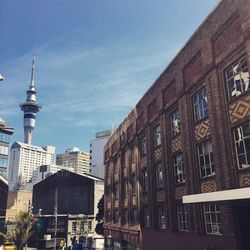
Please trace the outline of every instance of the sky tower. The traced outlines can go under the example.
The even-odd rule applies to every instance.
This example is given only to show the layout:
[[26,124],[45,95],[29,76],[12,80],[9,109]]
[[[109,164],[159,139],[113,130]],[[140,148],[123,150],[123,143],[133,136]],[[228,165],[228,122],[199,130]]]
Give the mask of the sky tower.
[[29,88],[26,92],[27,94],[26,101],[19,105],[21,109],[24,113],[24,143],[28,144],[32,144],[32,134],[33,130],[35,127],[36,113],[38,113],[41,107],[36,101],[35,79],[35,56],[33,56],[32,64],[31,81]]

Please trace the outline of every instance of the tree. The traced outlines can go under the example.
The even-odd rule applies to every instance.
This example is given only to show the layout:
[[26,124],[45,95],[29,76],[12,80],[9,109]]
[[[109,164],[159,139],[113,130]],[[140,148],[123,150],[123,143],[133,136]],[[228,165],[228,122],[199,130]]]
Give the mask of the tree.
[[103,227],[104,219],[104,194],[101,199],[99,201],[97,206],[98,210],[98,212],[96,216],[96,220],[99,222],[96,225],[95,232],[100,235],[103,235],[104,231]]
[[17,250],[22,250],[25,245],[26,245],[31,237],[34,233],[34,227],[36,220],[30,212],[25,212],[21,211],[16,217],[16,225],[15,229],[11,232],[6,234],[7,235],[2,235],[7,241],[14,242]]

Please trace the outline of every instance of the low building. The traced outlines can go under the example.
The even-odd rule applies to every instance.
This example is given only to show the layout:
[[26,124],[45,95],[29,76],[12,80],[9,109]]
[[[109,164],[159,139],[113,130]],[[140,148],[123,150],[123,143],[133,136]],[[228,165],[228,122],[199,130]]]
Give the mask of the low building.
[[250,250],[249,224],[250,218],[250,86],[249,82],[250,56],[250,0],[221,0],[217,6],[198,28],[185,45],[139,101],[131,112],[112,135],[105,147],[105,235],[114,240],[114,247],[150,250],[180,249],[191,250],[197,249],[236,250]]
[[91,175],[104,179],[104,147],[108,140],[111,134],[111,131],[109,130],[105,131],[103,131],[96,133],[96,138],[90,141],[90,169]]
[[[62,220],[66,220],[63,227],[61,237],[66,238],[68,246],[77,241],[78,242],[87,238],[93,239],[96,237],[95,228],[96,223],[95,218],[97,211],[97,205],[104,192],[104,185],[102,179],[88,175],[80,175],[66,170],[62,170],[37,183],[33,188],[33,199],[32,203],[33,207],[33,213],[38,216],[42,220],[50,220],[53,225],[55,225],[55,215]],[[44,234],[50,234],[52,238],[55,236],[55,228],[44,228]],[[85,227],[87,231],[83,231]],[[87,230],[86,227],[86,222],[87,224]]]
[[0,173],[0,232],[2,232],[3,233],[5,229],[6,211],[7,206],[8,188],[8,182],[6,178],[2,175]]

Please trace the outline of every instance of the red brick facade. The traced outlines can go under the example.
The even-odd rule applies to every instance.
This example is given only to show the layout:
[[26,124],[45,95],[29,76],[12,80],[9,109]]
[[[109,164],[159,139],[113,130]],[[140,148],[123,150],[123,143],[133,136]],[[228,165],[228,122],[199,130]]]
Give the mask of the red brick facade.
[[241,216],[250,219],[250,201],[244,201],[244,205],[229,203],[205,204],[201,203],[182,205],[182,197],[187,195],[250,187],[250,155],[248,151],[250,115],[250,92],[249,81],[250,59],[250,0],[222,0],[216,8],[202,24],[183,48],[163,72],[112,136],[105,147],[105,236],[111,236],[117,245],[132,246],[142,249],[198,250],[203,249],[229,250],[250,249],[250,243],[244,231],[250,231]]

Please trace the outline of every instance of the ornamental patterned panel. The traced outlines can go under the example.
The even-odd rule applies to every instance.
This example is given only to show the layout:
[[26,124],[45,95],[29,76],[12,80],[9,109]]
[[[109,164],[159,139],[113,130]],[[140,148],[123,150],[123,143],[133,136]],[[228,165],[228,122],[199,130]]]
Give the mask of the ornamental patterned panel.
[[143,157],[142,159],[141,157],[141,167],[143,167],[147,166],[147,157]]
[[215,181],[209,181],[205,182],[202,182],[201,187],[201,193],[213,192],[217,191],[216,185]]
[[229,107],[229,111],[230,121],[232,124],[236,122],[246,118],[250,116],[250,95],[249,95],[245,97],[244,97],[230,105]]
[[157,194],[157,201],[159,202],[160,201],[164,201],[164,192],[162,191],[158,191]]
[[157,161],[161,160],[162,156],[162,148],[160,147],[156,149],[154,153],[155,161]]
[[178,186],[180,187],[176,187],[175,194],[176,199],[179,200],[177,199],[182,199],[182,198],[185,194],[185,187],[183,186]]
[[244,173],[240,175],[240,187],[249,187],[250,185],[250,173]]
[[208,137],[210,134],[210,122],[208,119],[200,123],[196,126],[195,127],[195,140],[198,141],[202,140],[204,138]]
[[171,145],[171,149],[173,153],[175,152],[182,151],[182,146],[183,148],[182,143],[182,138],[180,135],[176,137],[172,140]]

